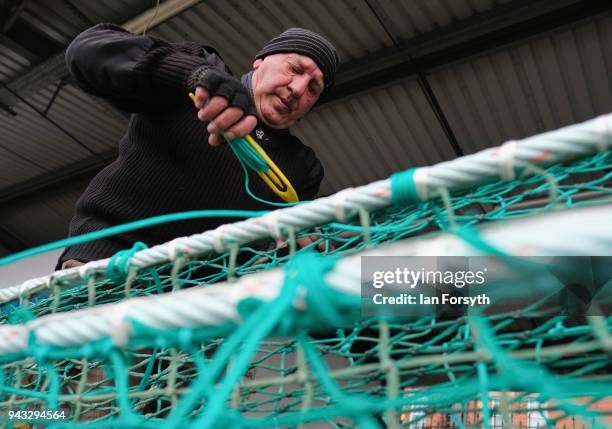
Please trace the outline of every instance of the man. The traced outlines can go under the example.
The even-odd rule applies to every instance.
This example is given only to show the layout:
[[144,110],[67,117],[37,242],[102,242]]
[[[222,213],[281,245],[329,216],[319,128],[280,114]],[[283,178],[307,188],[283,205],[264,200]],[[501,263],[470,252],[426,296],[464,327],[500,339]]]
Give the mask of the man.
[[[95,177],[77,203],[75,215],[70,223],[70,235],[77,235],[160,214],[192,210],[221,209],[266,210],[271,208],[247,196],[244,179],[238,160],[227,145],[220,145],[222,131],[228,139],[244,136],[254,130],[253,136],[289,179],[301,200],[315,198],[323,176],[322,166],[313,151],[291,135],[288,129],[311,109],[324,91],[332,85],[338,61],[335,49],[325,38],[309,30],[292,28],[275,37],[256,55],[252,71],[236,79],[214,49],[189,42],[170,43],[148,36],[134,35],[112,24],[100,24],[80,34],[67,49],[66,61],[70,71],[84,91],[107,99],[121,109],[133,113],[126,134],[120,141],[118,158]],[[69,248],[60,257],[57,267],[68,268],[89,261],[108,257],[138,241],[153,245],[214,228],[236,219],[208,218],[164,224]],[[254,175],[249,185],[254,194],[268,201],[279,201],[277,196]],[[188,96],[190,91],[196,94],[195,106]]]

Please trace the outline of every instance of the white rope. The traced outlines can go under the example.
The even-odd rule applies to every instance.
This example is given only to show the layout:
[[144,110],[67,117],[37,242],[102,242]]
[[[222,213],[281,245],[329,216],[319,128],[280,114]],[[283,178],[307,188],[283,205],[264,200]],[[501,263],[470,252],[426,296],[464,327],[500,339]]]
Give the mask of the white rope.
[[85,279],[87,278],[91,271],[91,267],[89,264],[85,264],[83,265],[82,265],[75,267],[78,271],[79,275],[80,278]]
[[346,203],[347,197],[355,188],[351,187],[338,192],[333,196],[333,202],[335,217],[339,222],[344,223],[347,221],[347,212]]
[[110,336],[114,344],[119,347],[125,347],[128,343],[130,331],[130,325],[128,317],[131,308],[137,302],[129,299],[118,303],[116,308],[113,309],[112,315],[110,320],[111,330],[111,334]]
[[267,226],[270,235],[277,240],[281,240],[283,239],[281,226],[279,222],[279,213],[276,211],[272,211],[269,215],[265,216],[265,222]]
[[175,238],[168,243],[167,248],[168,253],[167,254],[168,260],[172,261],[176,259],[177,255],[177,254],[181,252],[177,250],[178,242],[181,238]]
[[599,133],[598,140],[598,149],[600,153],[606,152],[612,148],[612,121],[609,120],[609,115],[601,115],[594,120],[596,121],[595,130]]
[[[509,177],[509,159],[514,165],[514,170],[532,164],[542,167],[595,154],[607,147],[612,138],[612,113],[586,122],[524,139],[515,143],[513,157],[506,156],[503,167]],[[451,193],[497,180],[500,176],[499,151],[510,151],[502,146],[486,150],[432,166],[416,169],[414,177],[419,197],[425,199],[430,198],[436,189],[445,188]],[[275,230],[274,224],[290,227],[297,231],[325,224],[338,218],[338,193],[331,196],[296,206],[277,210],[265,216],[224,225],[223,240],[241,245],[274,235]],[[370,211],[386,207],[390,204],[390,180],[386,179],[346,191],[341,200],[345,210],[355,210],[364,209]],[[190,256],[201,256],[226,248],[219,245],[221,231],[216,230],[181,238],[181,243],[187,246]],[[168,262],[168,243],[134,253],[130,261],[131,266],[140,269],[154,265]],[[56,273],[63,283],[81,282],[79,271],[64,270]],[[13,288],[3,290],[0,303],[18,298],[18,291]],[[96,271],[104,274],[108,259],[92,263],[90,273]],[[27,287],[37,290],[45,285],[45,278],[30,281]]]
[[226,225],[222,225],[213,230],[213,241],[214,245],[213,245],[215,252],[220,253],[222,253],[226,251],[226,247],[224,242],[224,238],[223,234],[226,227]]
[[417,195],[421,201],[425,201],[429,198],[428,185],[428,179],[429,167],[423,167],[415,170],[413,178]]
[[515,155],[517,151],[517,142],[512,140],[505,143],[499,148],[498,156],[498,160],[500,175],[501,180],[508,181],[515,180],[516,176],[515,167]]

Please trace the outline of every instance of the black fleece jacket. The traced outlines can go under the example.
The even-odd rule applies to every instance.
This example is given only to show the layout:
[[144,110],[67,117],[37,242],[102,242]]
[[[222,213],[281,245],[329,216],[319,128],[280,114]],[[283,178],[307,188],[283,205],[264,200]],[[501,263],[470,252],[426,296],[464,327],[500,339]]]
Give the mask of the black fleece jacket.
[[[198,120],[193,102],[188,98],[187,81],[192,71],[205,64],[230,72],[213,48],[189,42],[171,43],[148,36],[134,35],[112,24],[99,24],[78,35],[66,50],[66,64],[81,88],[94,95],[105,98],[121,109],[132,113],[126,133],[120,141],[118,158],[95,177],[77,202],[75,214],[70,224],[70,235],[74,236],[120,224],[157,215],[192,210],[224,209],[269,210],[274,207],[255,201],[247,194],[244,185],[244,175],[237,159],[228,146],[209,147],[206,124]],[[323,175],[323,169],[313,150],[303,144],[287,130],[272,130],[260,122],[252,135],[293,184],[301,200],[313,199],[317,194]],[[178,237],[198,233],[238,219],[206,218],[164,224],[69,248],[61,255],[58,265],[71,258],[85,262],[108,257],[140,240],[151,246]],[[254,194],[266,200],[282,202],[255,173],[249,172],[250,188]]]

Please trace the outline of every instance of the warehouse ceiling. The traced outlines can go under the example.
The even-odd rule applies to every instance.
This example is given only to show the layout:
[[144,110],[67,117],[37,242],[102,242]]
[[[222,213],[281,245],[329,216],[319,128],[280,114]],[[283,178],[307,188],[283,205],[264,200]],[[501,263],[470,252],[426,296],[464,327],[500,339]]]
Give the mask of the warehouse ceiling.
[[93,175],[116,156],[116,146],[130,118],[102,100],[91,97],[74,85],[63,63],[63,50],[79,32],[98,22],[115,22],[136,33],[147,29],[149,34],[172,41],[191,39],[214,46],[237,75],[249,69],[256,52],[273,36],[291,26],[307,27],[323,34],[337,45],[341,62],[337,86],[292,131],[315,150],[324,164],[326,175],[321,191],[324,195],[386,177],[394,171],[443,161],[488,147],[583,120],[612,110],[612,24],[611,1],[535,0],[165,0],[157,6],[154,0],[107,0],[103,2],[68,0],[0,0],[0,256],[64,237],[77,198]]

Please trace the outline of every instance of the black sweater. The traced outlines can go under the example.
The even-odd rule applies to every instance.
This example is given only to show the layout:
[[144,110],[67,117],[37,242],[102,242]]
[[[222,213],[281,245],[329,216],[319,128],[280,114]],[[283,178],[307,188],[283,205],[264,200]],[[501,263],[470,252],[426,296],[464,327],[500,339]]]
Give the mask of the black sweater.
[[[207,144],[206,124],[197,119],[196,110],[187,93],[187,79],[193,70],[205,64],[230,72],[214,49],[189,42],[170,43],[148,36],[133,35],[114,25],[100,23],[77,36],[66,51],[67,66],[81,87],[91,94],[105,98],[121,109],[133,113],[126,133],[120,141],[118,158],[95,177],[77,202],[75,215],[70,224],[70,236],[78,235],[116,225],[157,215],[192,210],[222,209],[269,210],[275,208],[256,201],[247,194],[244,185],[244,175],[237,159],[228,146],[212,147]],[[252,135],[293,184],[301,200],[312,199],[316,196],[323,174],[322,166],[313,151],[286,130],[272,130],[260,122]],[[207,218],[169,223],[131,232],[67,249],[60,258],[59,264],[72,258],[85,262],[108,257],[119,250],[130,247],[135,241],[142,241],[149,245],[159,244],[177,237],[199,233],[239,219]],[[255,173],[249,172],[250,190],[259,197],[269,201],[282,202]]]

